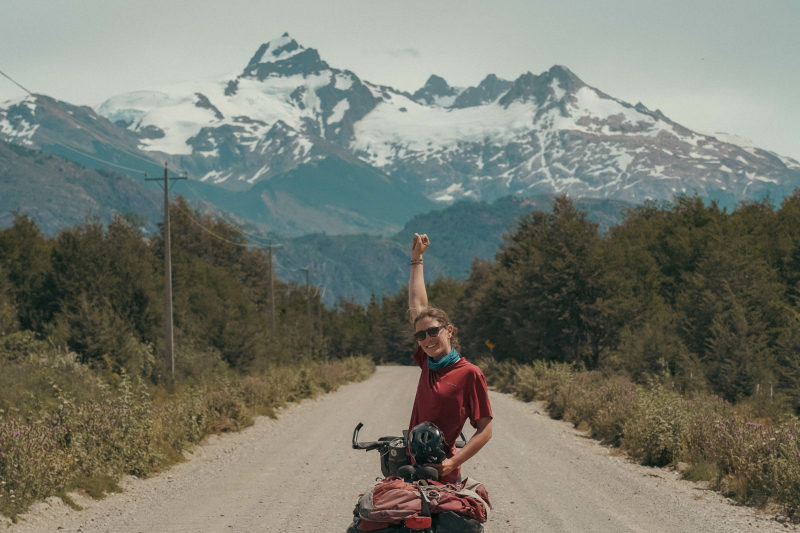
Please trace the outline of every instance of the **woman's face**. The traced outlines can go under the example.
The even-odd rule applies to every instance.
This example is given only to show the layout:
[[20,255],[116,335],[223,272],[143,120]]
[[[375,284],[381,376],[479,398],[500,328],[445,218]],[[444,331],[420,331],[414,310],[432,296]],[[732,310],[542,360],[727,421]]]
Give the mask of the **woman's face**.
[[[419,343],[426,355],[438,361],[441,358],[449,354],[451,350],[450,339],[452,335],[453,327],[451,325],[439,330],[436,336],[432,337],[428,334],[425,339]],[[417,332],[440,326],[439,321],[431,317],[426,317],[416,322],[415,329]]]

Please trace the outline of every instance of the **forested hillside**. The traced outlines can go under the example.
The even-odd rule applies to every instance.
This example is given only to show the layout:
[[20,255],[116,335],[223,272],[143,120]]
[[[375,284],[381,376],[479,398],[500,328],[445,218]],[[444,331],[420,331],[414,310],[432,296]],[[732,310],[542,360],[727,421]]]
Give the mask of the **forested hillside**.
[[[163,373],[158,355],[163,349],[163,241],[160,234],[144,235],[139,218],[118,216],[107,226],[95,221],[64,230],[53,238],[45,238],[32,218],[18,214],[11,227],[0,231],[0,284],[3,311],[0,318],[4,339],[30,332],[54,345],[73,349],[85,363],[107,365],[111,371],[154,377]],[[288,362],[304,356],[342,355],[349,350],[320,342],[318,320],[335,321],[339,309],[324,310],[315,291],[311,293],[314,337],[311,350],[306,333],[306,289],[275,281],[275,312],[278,335],[269,334],[269,267],[266,253],[260,249],[248,249],[246,237],[230,224],[191,212],[181,199],[171,207],[174,304],[178,367],[188,372],[197,351],[208,352],[236,368]]]
[[[315,269],[313,283],[327,286],[326,304],[331,305],[341,296],[364,305],[369,302],[371,295],[382,296],[392,294],[408,281],[408,268],[410,243],[415,232],[426,232],[436,245],[436,251],[426,262],[425,278],[430,282],[440,277],[468,278],[474,259],[488,260],[494,257],[503,241],[504,234],[514,228],[519,218],[535,210],[551,211],[555,195],[541,195],[524,198],[509,196],[491,202],[462,201],[440,210],[434,210],[411,219],[400,232],[389,237],[365,235],[337,235],[315,234],[282,241],[285,248],[278,250],[276,262],[279,275],[284,279],[301,279],[296,267],[309,265]],[[622,220],[622,211],[632,205],[622,201],[580,198],[575,200],[575,205],[587,213],[587,218],[598,224],[599,232],[604,233]]]
[[[691,196],[678,197],[674,204],[646,203],[626,211],[624,220],[603,237],[597,226],[566,197],[556,199],[552,213],[537,211],[522,217],[494,261],[476,261],[466,283],[442,279],[430,286],[431,302],[451,312],[459,329],[466,356],[475,359],[485,355],[526,364],[535,360],[573,363],[585,368],[622,373],[641,383],[655,379],[681,390],[710,390],[734,402],[770,388],[794,407],[800,406],[800,198],[797,192],[775,207],[767,201],[744,203],[731,213]],[[382,348],[380,357],[389,361],[407,362],[408,343],[393,332],[408,328],[405,313],[407,294],[404,289],[373,312]],[[433,244],[426,254],[426,263],[439,252]]]
[[149,190],[126,175],[106,169],[94,170],[58,156],[0,141],[0,227],[10,226],[14,216],[11,211],[26,213],[35,219],[39,228],[47,235],[54,235],[63,228],[81,224],[89,217],[95,217],[104,224],[110,223],[115,213],[135,212],[142,217],[147,231],[156,230],[156,221],[162,218],[163,203],[155,189]]

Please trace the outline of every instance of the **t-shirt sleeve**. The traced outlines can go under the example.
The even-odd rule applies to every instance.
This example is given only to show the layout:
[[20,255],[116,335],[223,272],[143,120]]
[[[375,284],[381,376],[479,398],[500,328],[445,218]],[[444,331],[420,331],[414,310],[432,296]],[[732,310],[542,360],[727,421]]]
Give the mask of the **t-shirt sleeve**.
[[427,357],[420,345],[417,350],[413,355],[413,357],[417,365],[421,368],[423,368],[423,365],[427,363]]
[[465,393],[468,395],[469,415],[469,419],[472,426],[476,427],[477,420],[488,417],[491,418],[493,417],[490,403],[488,395],[488,387],[483,373],[476,367],[471,386]]

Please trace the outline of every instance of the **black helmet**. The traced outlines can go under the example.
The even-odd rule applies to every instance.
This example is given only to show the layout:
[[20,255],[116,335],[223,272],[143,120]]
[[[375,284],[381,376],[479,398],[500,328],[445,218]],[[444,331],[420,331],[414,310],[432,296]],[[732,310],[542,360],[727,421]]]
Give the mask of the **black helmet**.
[[434,424],[430,422],[423,422],[414,427],[408,435],[408,445],[412,456],[417,464],[437,464],[442,463],[446,456],[445,450],[446,442],[442,431]]

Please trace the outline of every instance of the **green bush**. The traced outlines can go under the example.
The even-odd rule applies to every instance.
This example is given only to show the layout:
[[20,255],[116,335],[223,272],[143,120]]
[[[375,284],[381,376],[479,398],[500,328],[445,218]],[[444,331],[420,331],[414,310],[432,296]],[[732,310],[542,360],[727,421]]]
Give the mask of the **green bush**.
[[[173,392],[157,387],[150,392],[142,380],[130,378],[124,371],[114,388],[95,378],[94,398],[80,402],[54,382],[49,385],[51,400],[29,408],[24,420],[14,411],[1,413],[3,421],[0,425],[0,481],[0,513],[13,518],[35,501],[76,488],[103,486],[127,474],[145,477],[181,458],[180,452],[210,433],[239,430],[252,423],[252,413],[309,397],[327,390],[334,390],[344,382],[366,380],[374,371],[374,363],[365,356],[306,364],[301,367],[275,367],[261,374],[239,378],[234,375],[224,375],[217,381],[197,381],[174,385]],[[50,354],[36,362],[14,363],[18,375],[44,368],[51,370],[61,365],[89,370],[75,361],[75,356],[59,357]]]
[[206,422],[208,425],[208,431],[212,433],[217,433],[229,431],[237,431],[242,428],[252,424],[252,419],[248,415],[243,401],[238,396],[223,388],[219,390],[214,390],[207,393],[204,399],[204,410],[206,414]]
[[630,453],[644,464],[656,466],[663,466],[677,461],[685,455],[684,439],[692,414],[685,406],[683,398],[678,394],[658,386],[653,389],[640,391],[637,407],[625,424],[622,444]]
[[545,402],[552,417],[566,420],[589,431],[592,435],[609,444],[620,446],[643,464],[662,466],[684,462],[690,465],[684,475],[684,479],[710,481],[715,488],[743,503],[761,504],[772,502],[782,505],[789,514],[800,514],[800,423],[795,417],[785,414],[789,403],[754,398],[736,406],[716,395],[702,394],[687,396],[666,388],[653,379],[648,386],[635,385],[626,378],[615,376],[607,377],[596,371],[584,372],[571,370],[569,366],[535,362],[531,365],[516,365],[485,359],[480,361],[489,383],[526,401],[540,400]]

